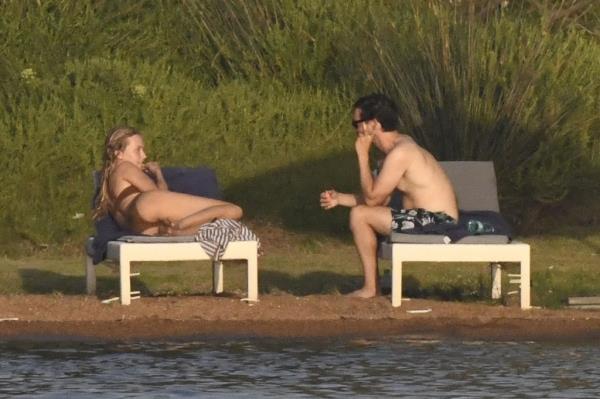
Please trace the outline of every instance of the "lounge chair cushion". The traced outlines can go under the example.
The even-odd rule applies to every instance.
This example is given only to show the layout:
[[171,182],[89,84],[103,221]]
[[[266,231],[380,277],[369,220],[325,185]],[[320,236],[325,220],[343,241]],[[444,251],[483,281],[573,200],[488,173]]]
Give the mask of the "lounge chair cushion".
[[131,243],[182,243],[195,242],[195,236],[191,235],[181,236],[157,236],[135,235],[126,235],[117,239],[120,241]]
[[[389,238],[389,242],[396,243],[425,244],[447,244],[452,242],[449,236],[445,235],[431,234],[414,234],[392,233]],[[453,243],[466,244],[505,244],[510,242],[510,237],[506,235],[485,234],[487,235],[467,236],[453,242]]]

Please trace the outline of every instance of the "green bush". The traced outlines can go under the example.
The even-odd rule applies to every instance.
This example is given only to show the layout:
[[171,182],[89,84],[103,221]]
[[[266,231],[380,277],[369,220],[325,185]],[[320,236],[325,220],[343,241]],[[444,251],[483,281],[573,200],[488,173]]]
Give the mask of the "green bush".
[[[345,227],[343,210],[324,218],[317,201],[319,191],[330,186],[349,191],[358,188],[348,108],[356,97],[376,89],[386,92],[399,101],[404,130],[441,159],[494,160],[504,211],[523,229],[547,209],[579,209],[600,193],[599,57],[600,5],[590,1],[587,8],[574,9],[563,2],[408,1],[404,2],[288,0],[193,1],[13,1],[0,2],[0,196],[0,234],[4,240],[27,240],[38,245],[82,239],[90,230],[91,170],[100,167],[103,137],[109,126],[131,124],[144,131],[151,157],[165,165],[214,166],[228,198],[241,203],[250,217],[281,222],[291,228],[340,232]],[[588,197],[577,195],[584,188]]]

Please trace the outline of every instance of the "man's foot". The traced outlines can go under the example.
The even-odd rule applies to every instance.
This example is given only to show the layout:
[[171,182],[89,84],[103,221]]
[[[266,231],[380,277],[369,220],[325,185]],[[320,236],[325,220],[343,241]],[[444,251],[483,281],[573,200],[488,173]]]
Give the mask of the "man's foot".
[[366,298],[372,298],[380,294],[381,293],[377,290],[371,290],[364,288],[360,289],[352,292],[346,295],[351,297]]

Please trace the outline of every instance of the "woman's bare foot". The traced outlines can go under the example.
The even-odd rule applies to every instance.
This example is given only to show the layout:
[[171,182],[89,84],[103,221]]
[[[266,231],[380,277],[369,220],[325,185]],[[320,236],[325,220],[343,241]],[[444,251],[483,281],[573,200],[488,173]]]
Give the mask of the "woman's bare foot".
[[364,298],[371,298],[380,295],[380,291],[377,289],[368,289],[364,287],[360,289],[347,294],[347,296],[353,297]]

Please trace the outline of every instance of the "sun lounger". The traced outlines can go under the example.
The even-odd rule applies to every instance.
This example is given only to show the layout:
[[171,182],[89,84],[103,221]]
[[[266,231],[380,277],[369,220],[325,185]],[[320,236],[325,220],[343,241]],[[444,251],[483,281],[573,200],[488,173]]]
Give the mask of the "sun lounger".
[[[139,298],[139,291],[131,291],[131,277],[140,273],[131,273],[131,261],[177,261],[212,260],[201,247],[199,243],[194,242],[194,236],[170,237],[124,236],[117,240],[108,242],[106,261],[117,262],[120,278],[120,302],[124,305],[129,305],[132,299]],[[243,260],[247,262],[247,301],[258,301],[257,241],[234,241],[229,243],[227,248],[223,255],[221,260]],[[93,263],[92,258],[89,254],[86,261],[86,286],[88,295],[96,294],[96,267]],[[212,261],[213,275],[213,292],[217,294],[223,292],[223,263],[219,261]],[[87,248],[91,248],[94,237],[88,239]]]
[[[97,235],[88,239],[86,243],[86,290],[89,295],[96,294],[96,262],[105,261],[117,263],[120,277],[120,303],[128,306],[132,300],[140,297],[140,291],[131,291],[131,277],[140,274],[131,272],[131,261],[178,261],[211,260],[209,256],[195,240],[193,236],[167,237],[157,237],[134,235],[124,235],[110,218],[96,224]],[[216,198],[220,194],[212,170],[204,168],[192,169],[182,169],[164,168],[163,173],[170,188],[176,191]],[[257,261],[258,243],[254,241],[230,241],[220,260],[245,260],[247,264],[247,301],[258,301],[258,274]],[[223,293],[223,262],[212,260],[213,277],[213,293]],[[95,174],[94,183],[98,187],[99,179]],[[193,187],[189,187],[191,174]],[[98,243],[106,239],[99,248]],[[188,181],[181,184],[182,179]]]
[[[392,304],[395,308],[401,305],[402,295],[402,267],[404,262],[490,262],[492,269],[492,298],[499,298],[501,293],[501,262],[516,262],[520,264],[520,274],[510,274],[510,283],[520,283],[520,304],[522,309],[530,309],[530,249],[528,244],[511,241],[509,236],[495,234],[483,235],[470,235],[448,244],[449,236],[434,234],[405,234],[393,233],[380,247],[380,257],[392,260]],[[495,174],[492,162],[440,162],[455,187],[460,211],[492,211],[499,212]]]

